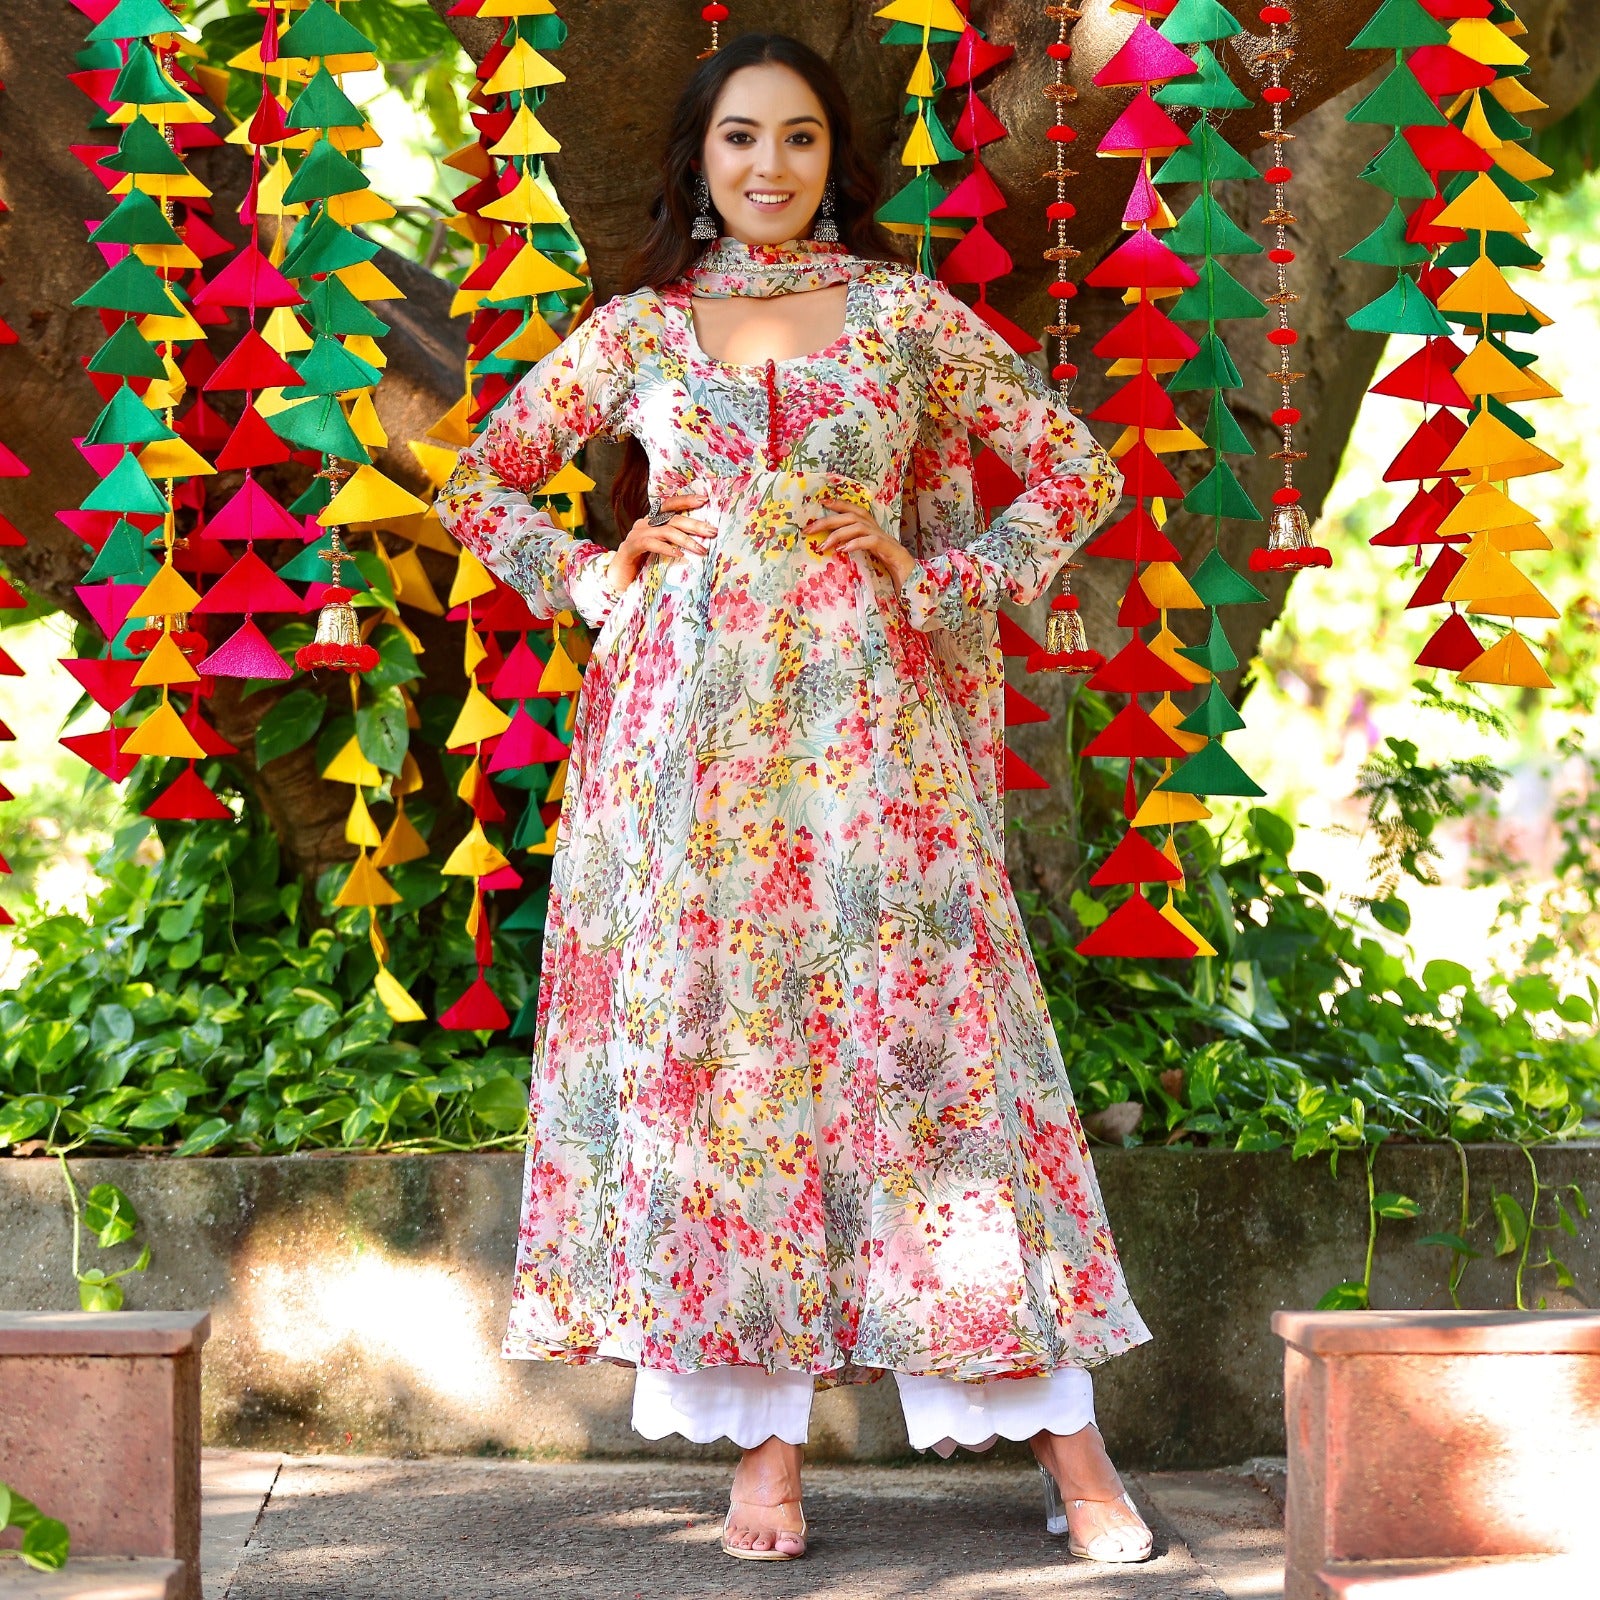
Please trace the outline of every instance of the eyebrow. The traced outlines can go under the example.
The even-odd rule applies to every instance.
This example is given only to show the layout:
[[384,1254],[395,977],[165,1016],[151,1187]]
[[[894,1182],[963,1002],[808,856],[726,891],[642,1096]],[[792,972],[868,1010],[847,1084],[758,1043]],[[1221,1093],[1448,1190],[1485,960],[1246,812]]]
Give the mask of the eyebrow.
[[[731,122],[753,126],[759,126],[757,119],[747,117],[730,115],[720,119],[718,126]],[[821,119],[809,114],[804,114],[787,120],[782,126],[789,126],[804,122],[811,122],[821,126]]]

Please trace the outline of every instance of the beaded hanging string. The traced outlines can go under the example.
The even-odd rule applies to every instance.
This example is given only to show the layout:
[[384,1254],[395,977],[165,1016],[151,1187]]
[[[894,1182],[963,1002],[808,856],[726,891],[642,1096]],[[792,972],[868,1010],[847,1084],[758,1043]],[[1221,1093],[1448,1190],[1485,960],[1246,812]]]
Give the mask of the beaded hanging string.
[[720,48],[719,26],[729,18],[729,7],[717,0],[712,3],[703,5],[700,10],[701,19],[709,24],[711,34],[709,47],[699,52],[696,59],[703,60],[715,54]]
[[1272,147],[1273,160],[1262,176],[1272,189],[1272,201],[1262,223],[1273,230],[1269,259],[1275,270],[1276,287],[1268,302],[1274,309],[1276,326],[1266,334],[1279,355],[1275,379],[1281,395],[1270,419],[1280,431],[1280,445],[1274,456],[1282,465],[1282,482],[1273,492],[1267,547],[1251,552],[1250,570],[1260,572],[1332,566],[1331,552],[1314,543],[1294,478],[1295,463],[1307,457],[1297,446],[1295,432],[1302,413],[1294,403],[1293,386],[1305,376],[1292,362],[1299,335],[1291,325],[1290,309],[1299,296],[1290,288],[1288,270],[1295,257],[1286,232],[1297,220],[1288,205],[1286,189],[1294,174],[1286,162],[1284,145],[1295,137],[1284,127],[1285,108],[1294,96],[1284,80],[1285,68],[1295,59],[1292,9],[1288,4],[1269,4],[1260,9],[1259,18],[1268,28],[1267,48],[1256,57],[1268,75],[1262,98],[1270,110],[1272,123],[1262,134]]
[[[1052,267],[1055,279],[1046,288],[1054,306],[1053,319],[1043,331],[1054,348],[1049,374],[1063,403],[1069,402],[1080,369],[1071,358],[1071,342],[1081,330],[1069,317],[1069,308],[1079,291],[1070,269],[1082,253],[1069,242],[1069,223],[1077,214],[1069,195],[1069,182],[1079,174],[1068,163],[1068,151],[1078,134],[1066,120],[1066,108],[1077,102],[1078,90],[1066,80],[1072,55],[1071,30],[1082,16],[1082,5],[1053,0],[1044,7],[1045,16],[1056,24],[1057,38],[1046,46],[1052,77],[1042,90],[1051,107],[1052,121],[1047,130],[1053,164],[1043,175],[1053,183],[1054,197],[1046,206],[1047,234],[1052,237],[1042,256]],[[1044,648],[1029,654],[1027,670],[1082,674],[1094,672],[1106,662],[1102,653],[1089,647],[1078,595],[1071,593],[1071,574],[1082,566],[1070,561],[1062,570],[1060,588],[1049,603]]]

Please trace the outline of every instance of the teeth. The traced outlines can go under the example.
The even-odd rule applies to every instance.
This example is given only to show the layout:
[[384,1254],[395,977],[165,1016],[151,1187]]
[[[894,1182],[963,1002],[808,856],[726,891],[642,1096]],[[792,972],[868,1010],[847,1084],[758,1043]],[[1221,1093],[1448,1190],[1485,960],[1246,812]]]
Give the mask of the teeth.
[[785,193],[764,193],[750,192],[747,197],[756,202],[787,202],[793,196]]

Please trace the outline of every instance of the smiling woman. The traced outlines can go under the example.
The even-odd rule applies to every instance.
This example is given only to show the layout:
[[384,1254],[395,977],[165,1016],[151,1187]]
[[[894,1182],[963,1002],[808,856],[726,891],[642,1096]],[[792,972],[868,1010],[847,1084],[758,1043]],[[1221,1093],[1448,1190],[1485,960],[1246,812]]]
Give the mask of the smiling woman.
[[[1118,470],[1038,374],[946,287],[896,261],[873,220],[877,186],[852,143],[848,98],[826,62],[783,35],[745,35],[703,63],[681,98],[633,290],[600,306],[496,408],[437,502],[447,528],[545,615],[569,606],[600,627],[583,679],[551,872],[533,1071],[524,1206],[505,1355],[527,1359],[633,1364],[637,1431],[742,1446],[722,1548],[740,1559],[788,1560],[805,1552],[799,1476],[815,1386],[894,1374],[912,1445],[942,1453],[1028,1438],[1044,1471],[1048,1527],[1096,1560],[1142,1560],[1152,1546],[1094,1427],[1090,1368],[1150,1337],[1127,1293],[1035,963],[1007,877],[998,779],[1004,689],[997,607],[1036,599],[1116,501]],[[628,437],[637,473],[620,494],[618,550],[562,530],[528,499],[589,437]],[[974,438],[997,451],[1024,486],[1002,517],[986,523],[971,482]]]

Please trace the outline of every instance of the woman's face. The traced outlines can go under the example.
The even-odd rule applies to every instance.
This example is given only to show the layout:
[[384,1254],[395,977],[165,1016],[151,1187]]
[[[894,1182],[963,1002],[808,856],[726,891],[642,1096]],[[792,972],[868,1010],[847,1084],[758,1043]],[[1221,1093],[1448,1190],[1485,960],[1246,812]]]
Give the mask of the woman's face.
[[747,244],[773,244],[807,236],[829,175],[831,139],[823,106],[801,76],[783,65],[767,63],[742,68],[730,76],[714,106],[702,154],[702,169],[710,188],[713,208],[722,220],[722,232]]

